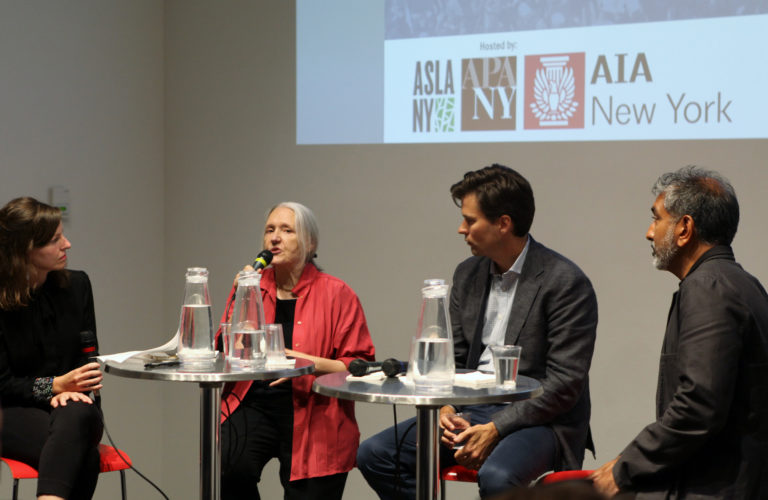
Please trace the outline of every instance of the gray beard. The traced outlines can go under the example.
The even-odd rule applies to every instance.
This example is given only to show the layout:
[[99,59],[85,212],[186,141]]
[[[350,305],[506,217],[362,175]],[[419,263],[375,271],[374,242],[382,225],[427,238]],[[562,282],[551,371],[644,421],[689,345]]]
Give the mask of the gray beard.
[[653,262],[655,267],[660,270],[668,270],[671,262],[678,253],[680,249],[674,243],[674,228],[671,227],[668,231],[663,240],[663,247],[659,248],[655,247],[652,243],[653,255]]

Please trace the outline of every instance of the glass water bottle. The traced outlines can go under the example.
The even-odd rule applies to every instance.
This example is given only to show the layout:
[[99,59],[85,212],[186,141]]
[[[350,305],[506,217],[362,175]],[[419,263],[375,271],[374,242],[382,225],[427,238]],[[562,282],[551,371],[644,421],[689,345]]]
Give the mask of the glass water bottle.
[[195,267],[187,269],[184,297],[181,312],[179,328],[179,342],[177,354],[183,363],[206,363],[211,361],[215,358],[214,341],[214,332],[212,326],[212,312],[208,289],[208,269]]
[[425,280],[422,290],[422,303],[416,336],[412,340],[411,352],[408,368],[408,375],[419,391],[436,392],[444,393],[452,390],[455,374],[455,368],[452,331],[448,307],[448,297],[449,285],[445,284],[444,280],[436,279]]
[[260,286],[261,274],[252,270],[251,272],[243,272],[239,275],[233,312],[231,319],[230,338],[228,344],[228,358],[233,368],[252,369],[263,369],[266,363],[267,349],[264,314]]

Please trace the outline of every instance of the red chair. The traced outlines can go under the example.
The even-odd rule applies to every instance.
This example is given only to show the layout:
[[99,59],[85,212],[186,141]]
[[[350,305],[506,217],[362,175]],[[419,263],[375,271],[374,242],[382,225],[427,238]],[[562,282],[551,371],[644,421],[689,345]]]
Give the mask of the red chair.
[[476,483],[477,481],[477,471],[475,470],[468,469],[460,465],[454,465],[442,469],[440,473],[440,489],[441,499],[445,500],[445,481],[471,482]]
[[[477,471],[468,469],[460,465],[453,465],[445,468],[441,470],[440,479],[441,500],[445,500],[445,481],[473,482],[477,483]],[[590,470],[566,470],[568,471],[551,472],[546,474],[538,479],[535,484],[542,485],[571,480],[584,480],[594,471]]]
[[[99,444],[100,460],[100,472],[120,471],[122,500],[126,500],[126,483],[124,470],[129,468],[132,464],[130,457],[123,451],[103,444]],[[18,488],[20,479],[34,479],[38,478],[38,471],[32,467],[22,462],[0,456],[0,460],[6,464],[10,469],[13,480],[13,489],[12,500],[18,500]]]
[[538,479],[536,483],[541,485],[572,480],[582,480],[587,479],[588,476],[593,473],[593,470],[565,470],[567,471],[552,472],[545,475]]

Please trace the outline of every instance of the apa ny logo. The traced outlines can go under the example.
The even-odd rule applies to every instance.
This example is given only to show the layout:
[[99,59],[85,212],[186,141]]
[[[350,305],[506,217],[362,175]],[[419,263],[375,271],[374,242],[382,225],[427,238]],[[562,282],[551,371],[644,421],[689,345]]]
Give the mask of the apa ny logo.
[[444,61],[442,65],[440,60],[428,60],[423,62],[417,60],[414,75],[413,98],[413,119],[412,132],[453,132],[455,128],[455,123],[453,75],[451,60]]
[[517,72],[516,57],[475,58],[462,60],[462,121],[461,130],[516,130],[516,120]]
[[541,55],[525,56],[525,129],[584,128],[584,53]]

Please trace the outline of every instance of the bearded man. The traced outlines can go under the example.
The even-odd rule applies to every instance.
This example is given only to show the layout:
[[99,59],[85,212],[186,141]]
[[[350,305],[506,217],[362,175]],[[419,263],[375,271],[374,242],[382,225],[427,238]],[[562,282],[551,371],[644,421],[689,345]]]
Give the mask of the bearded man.
[[654,216],[645,238],[651,241],[655,266],[680,278],[679,288],[673,297],[661,354],[657,395],[657,420],[643,429],[618,457],[599,468],[591,477],[597,489],[607,496],[618,495],[641,499],[768,499],[768,296],[759,281],[736,263],[731,245],[738,226],[739,207],[733,186],[718,173],[690,166],[661,176],[652,190],[656,198],[651,210]]

